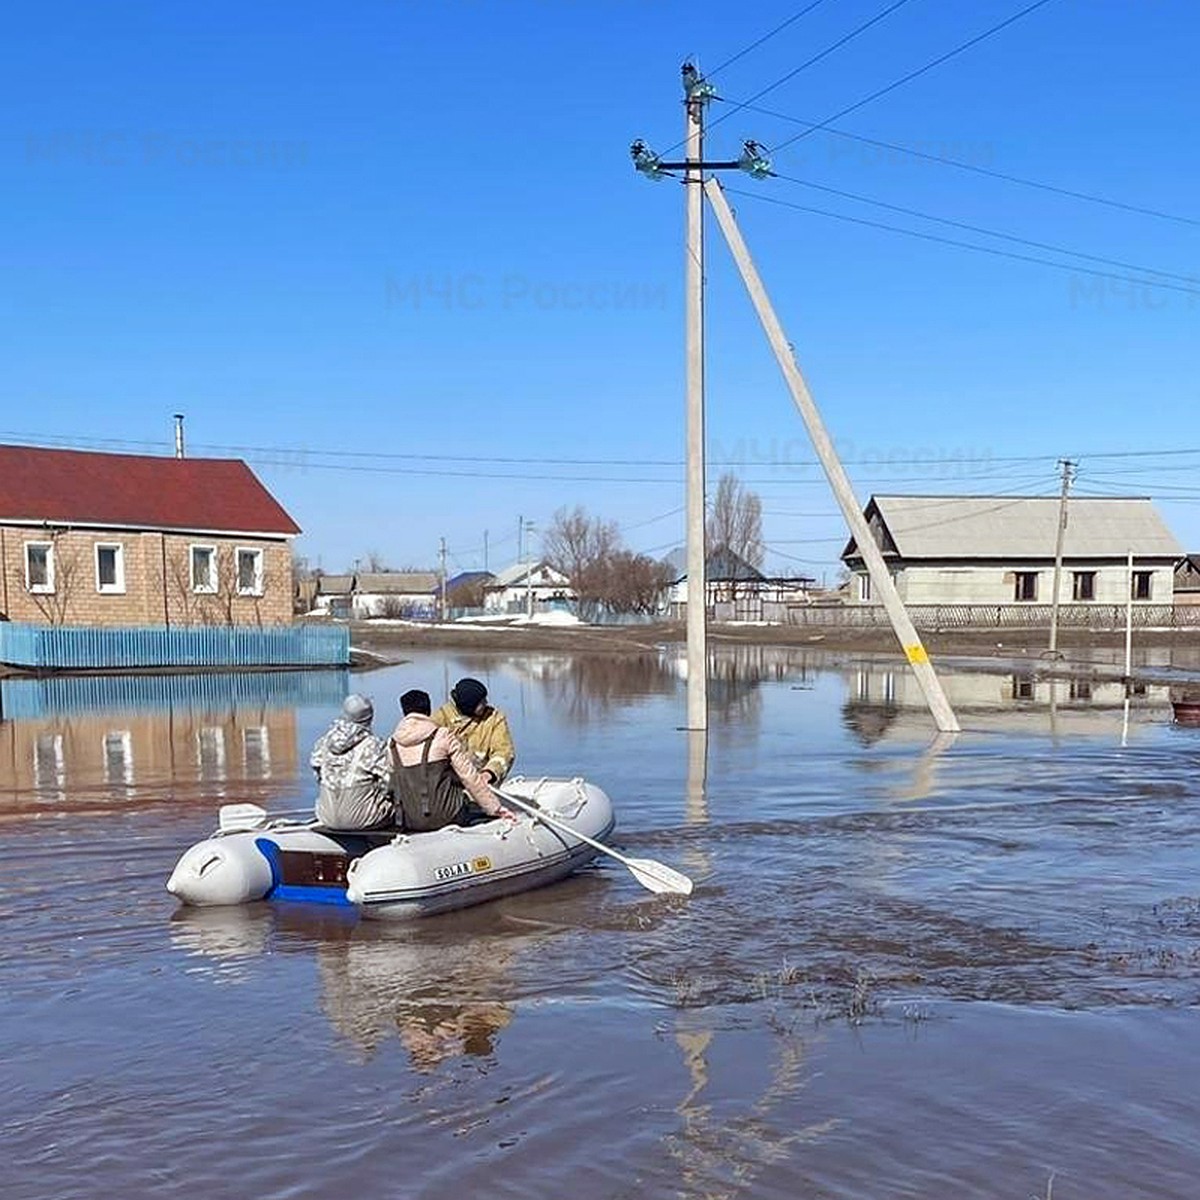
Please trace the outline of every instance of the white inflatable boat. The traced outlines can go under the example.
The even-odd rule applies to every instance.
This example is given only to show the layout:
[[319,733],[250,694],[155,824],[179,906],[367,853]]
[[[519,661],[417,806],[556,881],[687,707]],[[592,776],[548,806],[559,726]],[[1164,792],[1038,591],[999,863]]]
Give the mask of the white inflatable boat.
[[167,890],[185,904],[203,906],[239,904],[265,899],[352,905],[370,917],[409,918],[458,909],[557,881],[591,860],[598,850],[582,839],[603,839],[615,825],[610,800],[601,789],[581,779],[517,779],[506,780],[505,791],[546,814],[546,821],[523,812],[516,821],[493,820],[465,827],[451,826],[430,833],[408,834],[396,831],[349,833],[329,831],[316,824],[274,819],[255,805],[229,805],[221,810],[221,829],[183,854],[167,882]]

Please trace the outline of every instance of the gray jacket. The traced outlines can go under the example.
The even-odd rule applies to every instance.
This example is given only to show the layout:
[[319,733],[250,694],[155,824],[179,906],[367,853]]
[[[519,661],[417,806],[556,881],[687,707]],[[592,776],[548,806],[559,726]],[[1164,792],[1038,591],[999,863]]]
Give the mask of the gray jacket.
[[315,811],[318,821],[329,828],[342,830],[365,829],[393,822],[394,816],[392,765],[386,742],[372,734],[367,727],[339,717],[315,744],[309,760],[319,781],[319,793]]

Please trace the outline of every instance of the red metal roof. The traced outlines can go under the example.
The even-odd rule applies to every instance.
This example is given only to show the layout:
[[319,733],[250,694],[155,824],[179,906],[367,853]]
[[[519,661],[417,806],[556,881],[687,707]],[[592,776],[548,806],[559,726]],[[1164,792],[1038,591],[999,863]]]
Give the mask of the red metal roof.
[[157,529],[295,535],[301,530],[242,460],[167,457],[0,445],[0,519]]

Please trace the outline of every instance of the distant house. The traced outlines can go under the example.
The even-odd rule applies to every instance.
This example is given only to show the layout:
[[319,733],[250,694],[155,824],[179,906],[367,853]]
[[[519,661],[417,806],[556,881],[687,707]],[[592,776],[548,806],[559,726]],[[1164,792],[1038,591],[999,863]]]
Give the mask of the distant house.
[[19,446],[0,446],[0,617],[14,622],[82,626],[285,625],[292,621],[293,591],[290,539],[301,530],[243,461],[118,454]]
[[[1051,605],[1060,500],[1056,497],[872,496],[863,513],[892,574],[901,598],[909,605]],[[1081,498],[1068,500],[1058,603],[1123,605],[1130,594],[1135,603],[1171,604],[1181,549],[1148,498]],[[850,604],[877,604],[861,554],[852,538],[841,555],[852,575]],[[1134,557],[1132,584],[1129,579],[1128,554]]]
[[416,620],[432,620],[437,616],[440,599],[440,576],[434,571],[405,572],[390,571],[374,573],[360,573],[355,576],[351,607],[354,618],[388,617]]
[[1175,565],[1173,585],[1174,589],[1174,603],[1178,605],[1200,605],[1200,554],[1191,554],[1183,557]]
[[552,608],[567,608],[576,600],[576,594],[571,587],[567,576],[544,561],[533,563],[518,563],[500,572],[484,589],[484,612],[498,615],[526,613],[531,606],[535,613]]
[[[783,622],[788,603],[804,603],[813,579],[809,577],[769,577],[726,547],[709,554],[705,566],[707,605],[710,615],[717,621],[741,620]],[[672,618],[681,619],[685,616],[689,593],[685,548],[678,548],[663,560],[671,570],[672,582],[667,592],[666,606]]]
[[462,571],[446,580],[447,605],[452,610],[476,609],[482,610],[485,590],[495,579],[495,575],[490,571],[482,570]]
[[318,578],[314,606],[314,610],[336,618],[348,619],[351,615],[351,607],[354,588],[354,577],[351,573],[340,575],[322,575]]

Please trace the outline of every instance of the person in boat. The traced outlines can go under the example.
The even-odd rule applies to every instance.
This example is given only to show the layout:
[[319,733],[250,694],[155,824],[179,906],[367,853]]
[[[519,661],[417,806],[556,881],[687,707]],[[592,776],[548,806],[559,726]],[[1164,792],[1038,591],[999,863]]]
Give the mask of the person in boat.
[[489,817],[501,816],[515,820],[490,790],[487,776],[477,768],[471,754],[457,735],[431,717],[431,701],[428,693],[414,688],[400,697],[402,717],[391,737],[395,766],[394,776],[397,814],[406,830],[417,832],[435,830],[449,824],[469,824],[475,812],[471,803]]
[[502,712],[488,703],[486,686],[475,678],[463,677],[450,692],[450,699],[432,715],[433,722],[451,729],[466,746],[476,765],[492,785],[500,785],[511,769],[515,758],[515,751],[507,720]]
[[315,743],[309,761],[317,777],[319,790],[315,813],[320,825],[333,830],[364,830],[394,824],[395,813],[393,794],[393,770],[387,742],[372,733],[373,704],[365,697],[353,693],[344,700],[341,714]]

